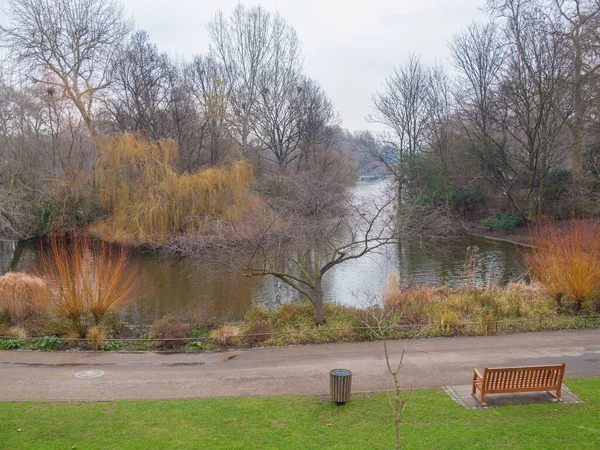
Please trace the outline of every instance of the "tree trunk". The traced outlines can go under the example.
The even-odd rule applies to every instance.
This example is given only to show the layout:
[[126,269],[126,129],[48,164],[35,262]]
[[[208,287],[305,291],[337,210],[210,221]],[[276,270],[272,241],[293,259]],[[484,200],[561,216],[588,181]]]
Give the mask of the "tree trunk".
[[324,321],[323,301],[322,282],[322,277],[320,274],[315,277],[314,298],[313,298],[315,313],[315,320],[317,326],[323,325]]
[[24,241],[19,240],[15,248],[14,254],[10,264],[7,270],[12,272],[17,270],[18,266],[19,263],[23,254],[25,246],[23,242]]

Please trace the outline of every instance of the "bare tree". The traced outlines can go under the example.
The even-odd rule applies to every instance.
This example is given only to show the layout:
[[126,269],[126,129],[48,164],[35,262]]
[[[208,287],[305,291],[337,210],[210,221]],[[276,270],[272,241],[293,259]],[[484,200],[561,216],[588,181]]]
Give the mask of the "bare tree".
[[228,106],[227,89],[227,82],[221,65],[210,56],[205,57],[196,57],[189,66],[192,94],[196,100],[200,115],[201,122],[200,126],[202,145],[208,146],[209,164],[213,166],[222,162],[232,146],[227,124],[227,110]]
[[504,39],[509,51],[498,95],[497,108],[505,113],[499,118],[498,123],[506,133],[514,170],[522,184],[525,191],[524,206],[519,205],[518,211],[528,211],[526,216],[529,220],[541,217],[544,198],[545,179],[551,168],[564,161],[570,149],[569,143],[565,138],[565,133],[572,111],[568,85],[565,81],[571,74],[567,49],[564,45],[555,21],[548,17],[542,5],[531,1],[507,0],[497,7],[498,16],[505,18]]
[[250,150],[250,137],[255,116],[255,106],[264,87],[264,79],[272,64],[289,67],[290,61],[277,59],[297,56],[298,48],[289,48],[288,44],[297,47],[297,38],[293,29],[289,27],[280,15],[272,15],[260,6],[248,9],[239,4],[228,19],[223,12],[219,12],[208,26],[211,37],[210,52],[222,66],[228,84],[229,114],[229,123],[233,134],[245,154]]
[[573,136],[572,161],[576,186],[581,181],[583,167],[582,157],[587,135],[594,120],[588,113],[594,98],[594,86],[597,82],[600,71],[600,0],[553,0],[554,5],[561,28],[557,30],[569,50],[571,62],[571,75],[567,81],[570,85],[573,99],[573,114],[568,124]]
[[337,121],[336,114],[332,103],[316,81],[305,77],[299,87],[301,91],[298,102],[299,112],[299,118],[298,122],[300,141],[300,153],[299,162],[297,166],[298,170],[309,170],[317,166],[319,153],[326,151],[332,147],[336,142],[335,130],[333,126]]
[[284,175],[288,166],[299,158],[300,134],[299,122],[300,118],[303,86],[301,77],[300,48],[296,33],[283,20],[275,20],[272,27],[273,38],[267,66],[258,74],[258,91],[254,108],[256,113],[250,126],[261,146],[276,163],[279,178]]
[[329,177],[318,177],[306,172],[286,179],[285,195],[270,203],[267,211],[255,220],[261,222],[259,234],[254,230],[246,236],[239,226],[240,243],[235,249],[236,268],[245,276],[273,276],[290,286],[314,305],[316,322],[318,326],[325,322],[323,307],[323,278],[333,268],[348,261],[360,258],[396,240],[397,232],[391,208],[396,200],[392,197],[379,201],[372,199],[363,204],[350,196],[348,191],[341,186],[345,181],[341,174],[331,173]]
[[169,95],[167,114],[167,120],[169,128],[166,137],[173,139],[177,142],[179,149],[179,157],[178,166],[181,171],[194,171],[207,162],[204,154],[203,147],[202,111],[197,108],[196,101],[193,91],[193,79],[184,61],[174,61],[170,64],[168,73]]
[[506,197],[514,208],[519,209],[515,195],[517,175],[514,171],[509,153],[506,133],[498,124],[502,119],[502,112],[497,105],[497,99],[503,68],[507,55],[507,48],[501,44],[499,28],[493,23],[482,25],[474,23],[463,33],[455,37],[451,44],[451,50],[455,65],[459,72],[455,93],[457,106],[457,117],[462,129],[469,152],[474,156],[479,166],[479,173],[499,192]]
[[170,96],[169,90],[170,86],[169,80],[170,62],[165,54],[160,54],[155,44],[151,43],[148,34],[144,31],[138,31],[132,35],[128,44],[119,56],[113,69],[110,93],[105,104],[112,121],[120,131],[142,133],[152,139],[157,139],[167,136],[167,112]]
[[398,185],[398,201],[402,199],[402,193],[408,179],[407,174],[417,152],[421,151],[425,142],[427,126],[430,116],[429,92],[430,88],[430,71],[421,62],[419,56],[411,55],[405,66],[394,70],[394,74],[386,79],[383,92],[377,94],[372,98],[376,113],[369,117],[371,121],[383,124],[390,130],[389,137],[384,139],[389,146],[393,146],[397,150],[392,165],[386,158],[381,160],[392,169]]
[[385,300],[371,293],[367,293],[363,305],[363,323],[367,326],[377,339],[382,341],[383,346],[386,370],[392,378],[394,386],[393,394],[388,393],[389,402],[394,414],[395,440],[395,449],[401,449],[401,426],[404,411],[412,393],[412,389],[405,390],[401,389],[400,376],[404,363],[406,353],[414,342],[424,333],[425,327],[413,335],[402,348],[399,355],[394,362],[389,343],[391,333],[396,328],[404,313],[398,304],[386,304]]
[[112,66],[121,45],[132,26],[132,22],[123,18],[122,6],[113,0],[10,0],[7,15],[7,24],[0,28],[2,42],[10,51],[28,70],[34,80],[60,92],[74,104],[92,135],[97,134],[94,122],[94,101],[98,93],[109,85]]

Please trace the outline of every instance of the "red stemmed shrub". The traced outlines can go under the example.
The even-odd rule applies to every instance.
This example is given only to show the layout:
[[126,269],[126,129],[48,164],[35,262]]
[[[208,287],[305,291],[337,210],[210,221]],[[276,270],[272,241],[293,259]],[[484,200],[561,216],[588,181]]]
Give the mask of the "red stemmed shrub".
[[88,235],[82,234],[67,238],[54,236],[50,238],[49,247],[40,252],[42,274],[50,289],[50,294],[46,298],[48,303],[47,308],[52,311],[59,317],[68,321],[76,333],[81,337],[85,337],[89,327],[97,325],[108,312],[117,311],[127,306],[133,301],[136,284],[135,270],[127,267],[127,250],[122,246],[100,241],[93,241]]
[[535,227],[530,230],[531,243],[532,247],[523,252],[524,260],[528,263],[533,278],[540,282],[549,294],[555,296],[559,304],[562,297],[567,296],[576,302],[578,310],[583,303],[600,295],[600,225],[594,221],[573,219],[560,224],[552,221]]

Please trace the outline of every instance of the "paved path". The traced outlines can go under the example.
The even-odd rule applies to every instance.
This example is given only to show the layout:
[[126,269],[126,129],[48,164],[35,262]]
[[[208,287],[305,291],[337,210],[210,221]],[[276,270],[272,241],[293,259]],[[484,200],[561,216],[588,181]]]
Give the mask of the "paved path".
[[[381,341],[284,347],[187,354],[141,353],[111,353],[0,351],[0,401],[42,400],[105,401],[119,399],[159,399],[288,394],[325,394],[329,390],[328,372],[334,368],[347,368],[353,372],[353,392],[392,389],[391,380],[385,369]],[[566,377],[600,375],[600,329],[591,330],[547,332],[498,336],[424,339],[413,343],[406,355],[402,376],[403,386],[416,388],[469,384],[473,367],[508,365],[529,365],[567,362]],[[74,374],[86,370],[103,370],[105,375],[92,379],[77,379]],[[390,343],[392,357],[398,356],[406,342],[396,341]]]

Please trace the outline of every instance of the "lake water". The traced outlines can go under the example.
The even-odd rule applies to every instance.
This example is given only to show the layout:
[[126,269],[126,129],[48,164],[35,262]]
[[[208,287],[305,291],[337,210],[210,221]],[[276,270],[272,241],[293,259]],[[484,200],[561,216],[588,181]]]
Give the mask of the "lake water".
[[[224,319],[242,316],[254,303],[274,308],[286,302],[299,299],[300,295],[272,276],[246,278],[215,264],[200,264],[191,260],[179,258],[157,258],[149,253],[134,252],[129,263],[136,266],[140,277],[140,300],[131,311],[132,319],[141,322],[149,322],[170,313],[177,315],[198,314]],[[514,246],[494,243],[470,238],[458,241],[428,242],[408,239],[397,245],[390,245],[380,253],[349,261],[332,269],[324,276],[324,290],[327,298],[349,305],[360,305],[359,296],[367,292],[378,292],[383,280],[392,272],[396,272],[403,283],[458,286],[463,282],[464,265],[468,246],[479,247],[479,262],[476,269],[476,277],[480,283],[498,279],[502,284],[522,276],[519,253]],[[4,272],[12,265],[13,270],[34,272],[38,261],[36,246],[30,243],[19,243],[12,241],[0,241],[0,271]],[[376,196],[386,181],[380,180],[369,182],[359,182],[354,189],[358,196]]]

